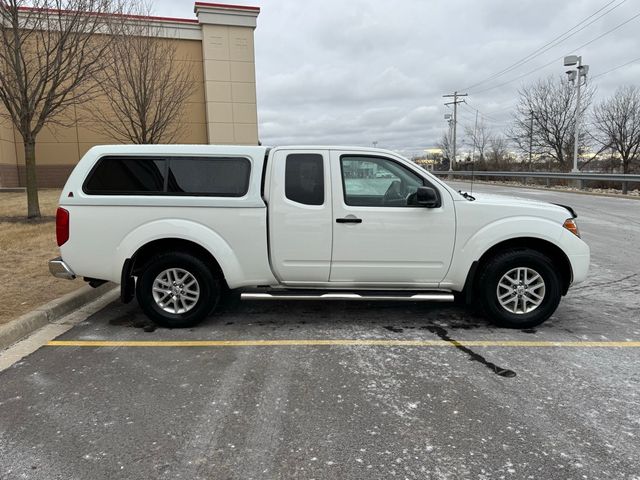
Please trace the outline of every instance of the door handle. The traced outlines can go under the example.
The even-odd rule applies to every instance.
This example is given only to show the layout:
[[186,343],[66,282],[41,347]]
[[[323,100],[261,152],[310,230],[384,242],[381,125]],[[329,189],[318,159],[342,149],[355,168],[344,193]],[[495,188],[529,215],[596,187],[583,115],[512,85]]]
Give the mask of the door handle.
[[357,224],[362,223],[362,219],[356,217],[350,216],[352,217],[338,218],[336,219],[336,223],[352,223]]

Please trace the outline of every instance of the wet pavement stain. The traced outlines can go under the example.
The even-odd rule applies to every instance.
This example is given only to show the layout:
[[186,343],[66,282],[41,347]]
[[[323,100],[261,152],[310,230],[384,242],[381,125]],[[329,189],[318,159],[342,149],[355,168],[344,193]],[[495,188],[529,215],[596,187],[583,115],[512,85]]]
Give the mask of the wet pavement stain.
[[433,325],[425,327],[426,329],[435,334],[441,339],[451,343],[459,350],[468,355],[471,360],[481,363],[488,368],[494,373],[502,377],[511,378],[517,376],[514,371],[500,367],[484,358],[484,357],[466,346],[460,344],[455,340],[450,337],[446,329],[442,327]]
[[145,332],[150,333],[155,331],[157,327],[155,324],[146,318],[138,315],[134,312],[128,312],[124,314],[110,320],[109,319],[109,324],[115,326],[130,327],[142,329]]
[[109,320],[109,325],[120,326],[125,326],[132,327],[136,316],[134,312],[128,312],[124,314],[116,317]]
[[385,326],[384,328],[392,332],[397,333],[401,333],[405,330],[404,329],[399,327],[393,326]]

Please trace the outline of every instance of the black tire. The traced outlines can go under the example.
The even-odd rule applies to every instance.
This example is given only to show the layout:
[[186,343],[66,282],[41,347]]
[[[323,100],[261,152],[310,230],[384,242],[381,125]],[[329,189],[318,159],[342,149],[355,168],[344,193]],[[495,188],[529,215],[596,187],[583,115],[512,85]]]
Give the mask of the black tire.
[[[219,301],[221,290],[221,283],[219,278],[202,260],[189,254],[180,252],[162,254],[154,258],[145,266],[136,283],[136,296],[139,304],[144,312],[152,321],[161,326],[169,328],[184,328],[191,327],[201,322],[215,308]],[[154,282],[158,276],[168,269],[178,269],[188,272],[196,280],[199,291],[199,296],[193,305],[187,311],[180,313],[171,313],[163,309],[154,298],[153,293]]]
[[[488,320],[501,327],[522,329],[529,328],[539,325],[545,321],[555,312],[562,295],[562,289],[561,278],[554,267],[551,259],[539,251],[528,249],[520,249],[516,250],[507,250],[496,255],[483,266],[476,284],[477,297],[481,305],[483,313]],[[502,306],[498,297],[498,284],[504,275],[516,268],[526,268],[534,271],[539,274],[544,282],[543,290],[537,290],[543,297],[539,305],[530,311],[515,313]],[[520,303],[510,304],[510,308],[523,310]],[[533,297],[525,293],[524,298],[530,302]],[[500,289],[502,296],[506,293],[507,289]],[[519,295],[512,293],[514,299]]]

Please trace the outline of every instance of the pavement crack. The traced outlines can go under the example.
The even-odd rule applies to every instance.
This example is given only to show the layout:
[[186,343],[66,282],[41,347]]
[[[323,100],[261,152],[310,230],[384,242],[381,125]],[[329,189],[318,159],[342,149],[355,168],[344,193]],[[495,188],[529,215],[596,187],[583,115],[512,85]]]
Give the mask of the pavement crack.
[[437,335],[441,339],[450,343],[458,349],[463,352],[472,360],[482,364],[496,374],[502,377],[511,378],[516,376],[516,372],[508,369],[497,366],[496,364],[489,361],[483,356],[466,346],[451,338],[445,328],[435,325],[425,327],[427,330]]
[[628,275],[618,279],[605,282],[583,285],[584,286],[575,287],[571,290],[577,291],[586,290],[597,287],[606,286],[623,282],[638,275],[638,273],[634,273],[629,275]]

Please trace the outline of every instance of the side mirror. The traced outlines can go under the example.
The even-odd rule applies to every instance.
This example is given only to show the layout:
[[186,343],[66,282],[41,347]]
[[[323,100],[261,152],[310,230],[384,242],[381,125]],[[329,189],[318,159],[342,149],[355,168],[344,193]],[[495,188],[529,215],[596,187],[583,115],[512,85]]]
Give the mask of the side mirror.
[[422,186],[417,188],[416,195],[416,203],[420,206],[428,208],[436,208],[441,206],[438,196],[435,190],[430,187]]

